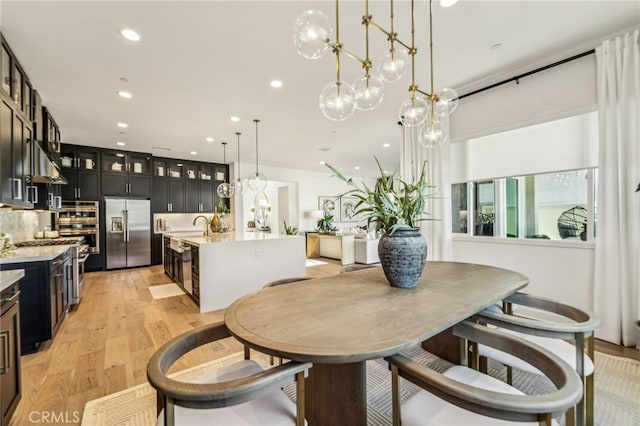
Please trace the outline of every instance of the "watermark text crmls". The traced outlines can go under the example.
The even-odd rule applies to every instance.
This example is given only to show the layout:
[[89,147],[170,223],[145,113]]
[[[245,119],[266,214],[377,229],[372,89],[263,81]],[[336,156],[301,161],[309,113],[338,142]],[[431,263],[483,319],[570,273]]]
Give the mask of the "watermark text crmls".
[[31,423],[55,424],[72,423],[79,423],[81,419],[79,411],[53,411],[44,410],[40,411],[31,411],[28,416]]

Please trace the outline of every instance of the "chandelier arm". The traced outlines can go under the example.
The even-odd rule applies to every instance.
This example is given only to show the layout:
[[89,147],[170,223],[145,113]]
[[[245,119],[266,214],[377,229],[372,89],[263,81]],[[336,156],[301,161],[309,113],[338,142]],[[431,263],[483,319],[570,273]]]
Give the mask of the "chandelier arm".
[[366,61],[367,60],[363,59],[360,58],[356,55],[350,52],[342,47],[340,50],[340,53],[344,53],[345,54],[351,58],[357,61],[362,65],[364,65]]
[[415,39],[414,16],[414,0],[411,0],[411,51],[410,49],[411,55],[411,80],[414,93],[417,89],[417,86],[415,84]]
[[[369,24],[373,26],[387,36],[387,38],[391,37],[392,32],[388,31],[375,21],[371,20]],[[392,42],[396,42],[400,44],[408,50],[411,50],[411,46],[407,44],[400,39],[396,37],[394,37]]]
[[434,70],[433,63],[433,21],[432,17],[433,13],[432,12],[433,4],[432,0],[429,0],[429,33],[430,65],[430,74],[431,94],[435,93],[434,92],[434,73],[433,68]]
[[[369,0],[365,0],[365,14],[363,18],[363,22],[365,26],[365,63],[362,64],[365,68],[365,76],[369,77],[369,71],[371,64],[369,53],[369,23],[372,17],[369,14]],[[367,86],[368,84],[368,78],[367,80]]]

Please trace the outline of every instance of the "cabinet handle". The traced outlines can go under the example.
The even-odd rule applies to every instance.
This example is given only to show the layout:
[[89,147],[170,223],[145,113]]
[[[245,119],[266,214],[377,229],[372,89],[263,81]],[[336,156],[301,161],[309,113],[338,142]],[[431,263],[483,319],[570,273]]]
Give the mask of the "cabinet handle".
[[62,208],[61,203],[61,196],[57,196],[55,197],[56,201],[55,206],[57,209],[61,209]]
[[0,367],[0,375],[6,374],[7,370],[11,368],[10,361],[11,360],[9,347],[10,337],[10,330],[5,330],[7,331],[0,332],[0,338],[2,339],[2,343],[3,355],[2,364]]
[[77,190],[78,194],[77,198],[81,198],[81,190],[78,186]]
[[18,178],[13,178],[11,179],[12,183],[12,194],[18,194],[13,196],[13,199],[21,200],[22,198],[22,180]]

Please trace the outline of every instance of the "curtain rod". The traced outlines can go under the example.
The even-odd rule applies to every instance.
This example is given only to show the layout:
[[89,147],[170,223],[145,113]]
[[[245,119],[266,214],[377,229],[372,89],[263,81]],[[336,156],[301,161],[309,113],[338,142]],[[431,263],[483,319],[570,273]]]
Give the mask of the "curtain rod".
[[463,95],[459,96],[459,99],[462,99],[508,83],[514,81],[518,84],[520,79],[542,71],[546,70],[571,61],[578,59],[591,54],[595,53],[595,49],[591,49],[591,50],[583,52],[579,54],[561,60],[556,62],[510,78],[501,81],[471,92]]

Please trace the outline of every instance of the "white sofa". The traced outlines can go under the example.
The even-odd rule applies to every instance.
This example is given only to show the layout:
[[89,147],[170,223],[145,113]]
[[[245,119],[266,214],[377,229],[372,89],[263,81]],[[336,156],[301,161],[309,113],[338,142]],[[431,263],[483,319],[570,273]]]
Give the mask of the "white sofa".
[[356,263],[367,264],[378,263],[380,262],[378,254],[378,245],[379,239],[362,239],[358,238],[354,240],[354,259]]

